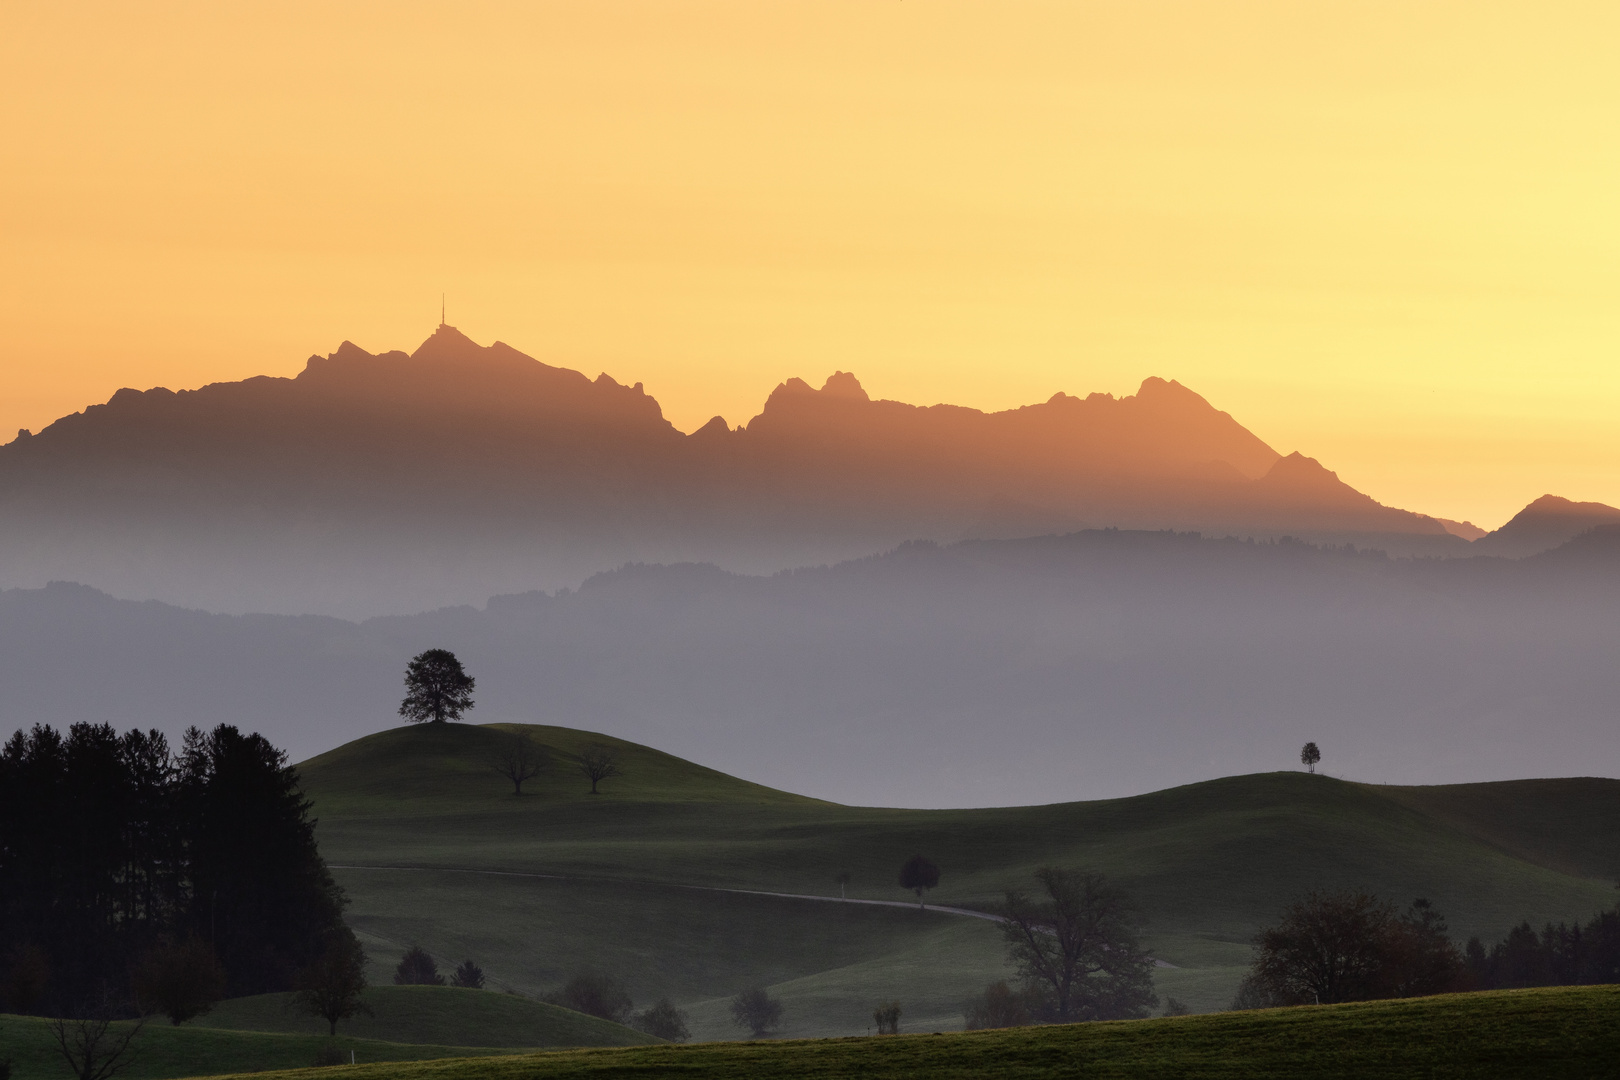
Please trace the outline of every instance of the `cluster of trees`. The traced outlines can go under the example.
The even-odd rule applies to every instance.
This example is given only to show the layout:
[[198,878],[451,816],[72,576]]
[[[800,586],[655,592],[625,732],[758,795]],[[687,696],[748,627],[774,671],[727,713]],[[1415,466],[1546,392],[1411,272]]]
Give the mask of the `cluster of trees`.
[[[646,1009],[637,1011],[626,987],[615,977],[588,971],[576,974],[561,988],[543,997],[544,1001],[635,1028],[659,1038],[675,1042],[690,1040],[689,1017],[665,996]],[[761,986],[741,991],[730,1003],[730,1011],[735,1023],[755,1037],[762,1037],[777,1029],[783,1014],[783,1004]],[[898,1005],[894,1005],[895,1024],[898,1024]]]
[[[418,945],[413,945],[403,956],[396,968],[392,981],[397,985],[446,985],[446,978],[439,973],[436,962],[429,953]],[[485,976],[482,968],[470,959],[466,959],[452,973],[448,981],[450,986],[467,989],[483,989],[485,985]]]
[[1291,902],[1279,923],[1256,936],[1256,959],[1233,1004],[1233,1008],[1369,1000],[1488,989],[1620,982],[1620,908],[1600,913],[1584,925],[1549,924],[1539,933],[1525,922],[1489,948],[1475,936],[1461,949],[1450,939],[1444,918],[1427,899],[1418,898],[1404,912],[1388,901],[1363,891],[1313,892]]
[[1280,922],[1256,935],[1256,959],[1232,1006],[1238,1008],[1342,1002],[1427,995],[1467,989],[1462,953],[1448,937],[1446,921],[1427,899],[1418,898],[1403,913],[1391,902],[1360,890],[1338,893],[1312,892],[1291,902]]
[[1539,934],[1526,922],[1513,929],[1505,938],[1487,949],[1478,938],[1470,938],[1463,955],[1468,980],[1473,988],[1488,989],[1562,985],[1620,984],[1620,906],[1613,910],[1601,912],[1584,925],[1547,924]]
[[686,1042],[690,1037],[687,1013],[676,1008],[667,997],[661,998],[650,1007],[638,1012],[628,991],[618,979],[596,972],[582,972],[575,975],[561,988],[541,999],[553,1004],[636,1028],[656,1037],[675,1042]]
[[117,733],[110,725],[74,724],[65,734],[43,725],[13,734],[0,754],[0,1010],[65,1016],[166,1011],[176,1023],[200,1013],[219,997],[294,989],[302,972],[335,947],[359,950],[341,917],[345,899],[317,851],[308,804],[283,753],[261,737],[224,724],[207,733],[190,728],[177,755],[158,731]]

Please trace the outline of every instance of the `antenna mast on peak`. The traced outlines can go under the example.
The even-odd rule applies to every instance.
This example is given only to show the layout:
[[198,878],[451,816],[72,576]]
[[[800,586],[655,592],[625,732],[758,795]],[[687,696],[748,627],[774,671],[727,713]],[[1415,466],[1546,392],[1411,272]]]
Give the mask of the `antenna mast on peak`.
[[446,325],[445,306],[445,294],[441,293],[441,326]]

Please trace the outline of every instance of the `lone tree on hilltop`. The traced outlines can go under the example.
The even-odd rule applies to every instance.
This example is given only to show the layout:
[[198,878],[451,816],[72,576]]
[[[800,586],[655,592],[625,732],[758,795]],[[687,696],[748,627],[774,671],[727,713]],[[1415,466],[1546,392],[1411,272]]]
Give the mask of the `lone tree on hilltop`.
[[514,795],[522,796],[522,784],[542,772],[550,764],[550,758],[544,747],[535,743],[521,732],[498,732],[491,750],[490,759],[491,767],[514,784]]
[[593,744],[585,749],[579,756],[578,767],[591,784],[590,794],[598,794],[597,786],[601,781],[622,775],[617,755],[610,747],[600,744]]
[[1321,753],[1315,742],[1307,742],[1302,749],[1300,759],[1302,763],[1306,764],[1310,773],[1314,773],[1315,765],[1321,761]]
[[396,985],[445,985],[445,979],[439,973],[435,962],[429,954],[418,945],[413,945],[403,956],[396,969],[393,980]]
[[878,1005],[874,1010],[873,1019],[879,1035],[899,1033],[899,1023],[903,1008],[897,1000]]
[[1017,890],[1006,893],[1002,929],[1009,946],[1009,957],[1017,966],[1026,986],[1040,993],[1050,1018],[1060,1022],[1144,1018],[1157,999],[1153,991],[1153,959],[1143,951],[1135,934],[1140,920],[1133,903],[1122,891],[1108,884],[1101,874],[1044,867],[1035,874],[1047,897],[1036,900]]
[[939,867],[920,854],[913,856],[904,863],[899,873],[899,883],[901,887],[915,892],[919,900],[919,907],[923,906],[922,901],[924,893],[937,885],[940,878]]
[[430,649],[414,657],[408,664],[405,677],[407,693],[398,710],[399,715],[411,722],[429,721],[437,723],[461,719],[464,713],[473,707],[474,678],[466,674],[454,653],[444,649]]

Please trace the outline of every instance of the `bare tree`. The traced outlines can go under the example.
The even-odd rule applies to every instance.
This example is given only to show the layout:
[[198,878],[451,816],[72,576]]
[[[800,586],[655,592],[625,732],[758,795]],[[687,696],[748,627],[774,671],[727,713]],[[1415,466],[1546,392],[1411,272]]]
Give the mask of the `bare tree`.
[[521,732],[496,732],[489,759],[491,767],[514,784],[514,795],[522,796],[522,783],[538,775],[549,766],[550,758],[546,750]]
[[874,1009],[873,1018],[879,1035],[899,1033],[899,1023],[903,1008],[897,1000],[881,1004]]
[[439,723],[461,719],[464,713],[473,707],[474,678],[466,674],[454,653],[444,649],[430,649],[414,657],[408,664],[405,679],[407,693],[398,710],[399,715],[412,722],[429,721]]
[[59,1051],[78,1080],[107,1080],[134,1063],[135,1056],[132,1044],[144,1025],[144,1019],[116,1024],[105,1016],[96,1018],[58,1019],[52,1023],[51,1030]]
[[843,870],[835,878],[835,882],[840,886],[840,899],[847,899],[847,887],[852,879],[851,871]]
[[1321,753],[1315,742],[1307,742],[1302,749],[1300,761],[1306,764],[1310,773],[1314,773],[1315,765],[1321,761]]
[[937,866],[922,855],[914,855],[903,864],[899,876],[900,887],[916,892],[921,907],[924,893],[937,885],[940,878],[940,872]]
[[326,1019],[329,1023],[329,1034],[335,1036],[337,1023],[361,1013],[373,1015],[362,996],[367,984],[364,973],[366,959],[363,947],[349,933],[333,933],[321,954],[307,967],[299,973],[292,1005],[307,1014]]
[[597,786],[601,781],[622,775],[616,752],[612,748],[602,744],[591,744],[579,754],[578,767],[582,773],[591,783],[591,794],[598,794]]
[[1047,896],[1038,901],[1017,890],[1007,892],[1002,927],[1010,955],[1028,986],[1040,989],[1048,998],[1049,1011],[1057,1021],[1141,1018],[1157,1003],[1152,980],[1153,960],[1140,947],[1136,934],[1140,921],[1133,903],[1122,891],[1108,884],[1100,873],[1044,868],[1034,874]]

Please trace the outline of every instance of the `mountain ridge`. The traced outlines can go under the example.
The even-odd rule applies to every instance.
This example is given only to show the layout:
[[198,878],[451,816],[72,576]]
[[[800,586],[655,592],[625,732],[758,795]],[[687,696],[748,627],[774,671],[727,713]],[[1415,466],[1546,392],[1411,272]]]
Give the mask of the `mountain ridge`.
[[859,557],[910,540],[1034,535],[1105,526],[1299,538],[1380,547],[1398,554],[1459,554],[1468,546],[1434,518],[1379,504],[1302,454],[1282,455],[1176,380],[1148,377],[1134,395],[1066,395],[999,412],[871,399],[853,373],[837,371],[818,390],[795,376],[775,387],[756,416],[734,428],[718,417],[689,435],[676,430],[644,387],[545,363],[499,341],[486,347],[443,324],[413,352],[370,353],[347,341],[291,378],[258,377],[182,391],[128,389],[0,448],[0,586],[80,579],[117,592],[221,610],[360,615],[410,611],[534,588],[555,588],[627,561],[712,561],[747,573]]

